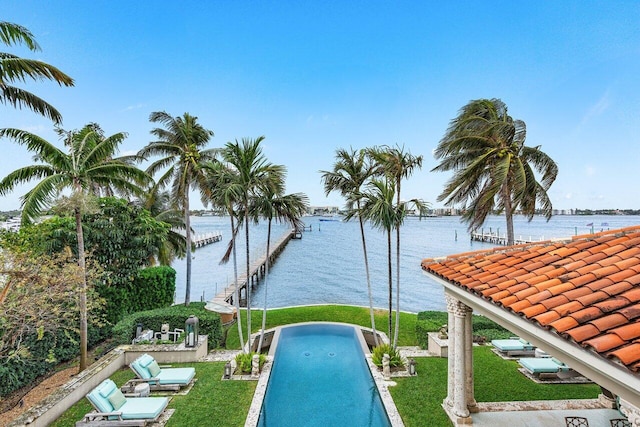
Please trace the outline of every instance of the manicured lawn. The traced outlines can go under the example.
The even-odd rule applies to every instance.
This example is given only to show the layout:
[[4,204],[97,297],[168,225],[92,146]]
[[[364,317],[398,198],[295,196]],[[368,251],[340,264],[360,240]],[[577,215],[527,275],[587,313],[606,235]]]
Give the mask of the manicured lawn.
[[[167,427],[196,426],[209,426],[232,427],[243,426],[251,403],[257,382],[253,381],[222,381],[224,362],[206,362],[174,366],[195,366],[197,381],[187,395],[173,395],[168,407],[176,410],[167,423]],[[93,410],[86,397],[74,405],[52,425],[56,427],[71,427],[87,413]],[[129,368],[119,371],[111,377],[119,386],[134,376]]]
[[[173,397],[168,407],[176,409],[167,426],[205,426],[236,427],[244,424],[256,385],[255,381],[222,381],[224,362],[205,362],[186,365],[195,367],[197,381],[188,395]],[[492,352],[490,346],[474,347],[475,397],[478,402],[588,398],[596,398],[600,388],[595,385],[570,385],[536,384],[519,373],[517,361],[505,361]],[[397,386],[389,388],[406,426],[444,426],[451,425],[441,406],[447,387],[447,358],[417,358],[417,377],[396,379]],[[331,305],[269,310],[267,314],[268,328],[286,324],[314,321],[334,321],[369,326],[369,311],[365,308]],[[418,345],[415,335],[416,314],[401,313],[399,345],[404,346]],[[82,399],[61,417],[54,425],[58,427],[74,426],[91,408],[86,399]],[[237,328],[234,324],[228,331],[226,348],[239,348]],[[119,386],[134,375],[128,368],[113,374],[112,378]],[[379,311],[376,315],[377,328],[386,332],[387,314]],[[261,321],[261,311],[255,310],[252,317],[253,330],[258,331]],[[246,326],[246,310],[241,310],[242,322]]]
[[[302,322],[325,321],[349,323],[364,326],[370,328],[370,317],[368,308],[332,305],[297,307],[282,309],[267,310],[267,330],[276,326]],[[400,327],[398,340],[400,346],[414,346],[418,345],[415,333],[416,315],[409,313],[400,313]],[[235,324],[229,328],[227,337],[226,348],[233,349],[240,348],[237,328]],[[388,319],[386,311],[378,310],[374,315],[376,322],[376,329],[386,334],[388,327]],[[262,310],[252,310],[252,333],[260,330],[262,319]],[[246,342],[246,322],[247,310],[241,310],[241,318],[243,329],[243,335]],[[395,313],[393,319],[395,320]]]
[[[478,402],[520,401],[533,400],[555,400],[596,398],[600,392],[600,388],[594,384],[536,384],[518,371],[518,362],[513,360],[503,360],[491,351],[491,346],[474,347],[474,367],[475,397]],[[443,400],[447,393],[447,358],[442,358],[416,358],[418,376],[410,378],[399,378],[395,380],[398,385],[389,389],[406,426],[443,426],[452,425],[441,406]]]

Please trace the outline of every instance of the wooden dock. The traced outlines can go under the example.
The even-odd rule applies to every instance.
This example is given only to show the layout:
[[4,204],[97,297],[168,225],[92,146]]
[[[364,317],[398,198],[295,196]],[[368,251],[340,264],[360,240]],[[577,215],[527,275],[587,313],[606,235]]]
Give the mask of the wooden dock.
[[222,233],[218,231],[214,231],[216,232],[212,232],[199,235],[192,236],[192,241],[196,248],[202,247],[212,243],[218,242],[222,240]]
[[[507,244],[507,235],[491,231],[485,233],[483,229],[481,232],[471,232],[471,240],[474,241],[506,246]],[[514,244],[522,244],[533,243],[539,241],[544,241],[544,236],[535,241],[530,235],[529,239],[526,239],[521,236],[518,238],[514,239]]]
[[[251,262],[250,271],[250,277],[247,281],[245,264],[238,261],[238,282],[233,282],[222,291],[215,296],[211,301],[220,304],[229,304],[233,306],[236,288],[238,288],[240,302],[246,301],[247,292],[252,290],[264,276],[266,271],[266,263],[267,257],[266,254]],[[283,234],[278,240],[270,244],[269,266],[273,265],[277,257],[284,249],[290,240],[296,236],[296,229],[291,229]]]

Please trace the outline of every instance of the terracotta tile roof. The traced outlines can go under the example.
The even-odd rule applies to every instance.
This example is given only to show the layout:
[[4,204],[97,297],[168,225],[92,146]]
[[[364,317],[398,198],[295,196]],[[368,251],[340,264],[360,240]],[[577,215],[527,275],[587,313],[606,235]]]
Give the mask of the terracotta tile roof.
[[635,373],[640,372],[640,225],[595,234],[579,236],[563,241],[549,241],[459,254],[440,259],[426,259],[422,261],[422,269],[522,317],[531,322],[604,357],[620,363]]

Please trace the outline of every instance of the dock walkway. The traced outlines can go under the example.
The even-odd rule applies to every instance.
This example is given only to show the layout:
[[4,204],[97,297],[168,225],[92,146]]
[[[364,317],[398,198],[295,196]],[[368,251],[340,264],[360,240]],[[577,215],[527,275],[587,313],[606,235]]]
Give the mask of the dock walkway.
[[222,233],[219,231],[216,231],[208,233],[193,236],[192,241],[196,248],[197,248],[213,243],[218,242],[222,240]]
[[[489,243],[506,246],[507,244],[507,234],[500,234],[492,231],[488,232],[480,231],[482,232],[471,232],[471,240],[480,242]],[[514,244],[522,244],[533,243],[539,241],[545,241],[544,236],[535,241],[530,235],[529,239],[526,239],[521,236],[520,237],[515,239]]]
[[[220,304],[234,304],[234,298],[237,287],[240,297],[240,301],[246,300],[246,293],[249,291],[248,286],[252,289],[265,274],[266,270],[266,265],[267,257],[265,253],[260,258],[253,261],[250,267],[250,278],[247,280],[245,268],[240,262],[238,266],[239,273],[237,283],[233,282],[222,291],[217,294],[211,301]],[[296,229],[291,229],[283,234],[278,240],[270,244],[270,248],[269,265],[272,265],[277,257],[296,234]]]

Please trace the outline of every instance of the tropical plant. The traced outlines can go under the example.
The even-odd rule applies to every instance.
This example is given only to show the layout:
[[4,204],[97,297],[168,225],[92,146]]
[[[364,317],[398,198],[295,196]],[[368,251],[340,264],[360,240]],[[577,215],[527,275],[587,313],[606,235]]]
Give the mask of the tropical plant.
[[[546,193],[558,175],[558,168],[555,162],[538,147],[525,147],[526,125],[522,120],[515,120],[507,114],[507,106],[499,99],[480,99],[471,101],[461,109],[457,117],[452,120],[444,136],[439,143],[434,153],[435,158],[442,161],[431,171],[455,171],[437,200],[451,206],[462,204],[462,220],[468,224],[469,231],[474,231],[484,223],[488,214],[504,212],[507,224],[507,244],[514,244],[513,215],[518,210],[531,220],[536,212],[536,202],[540,202],[542,211],[548,221],[552,214],[552,202]],[[536,178],[536,172],[542,175],[539,183]]]
[[397,348],[390,344],[381,344],[373,348],[372,353],[372,361],[377,367],[382,367],[383,365],[384,354],[389,355],[389,367],[396,367],[403,366],[402,358]]
[[260,370],[266,361],[266,355],[253,352],[247,353],[240,353],[236,355],[235,360],[237,365],[237,369],[240,374],[245,373],[251,373],[252,371],[253,356],[258,355],[259,367]]
[[[375,148],[369,151],[370,155],[374,158],[378,166],[379,172],[388,177],[395,187],[397,215],[394,227],[396,231],[396,318],[393,342],[394,347],[397,343],[399,330],[400,312],[400,271],[401,236],[400,229],[407,212],[406,208],[408,203],[401,203],[401,186],[402,180],[411,176],[414,170],[422,167],[422,156],[414,156],[403,148],[397,145],[394,147],[385,146],[380,149]],[[418,210],[421,218],[426,213],[427,205],[419,199],[412,199],[409,203],[414,205]]]
[[276,184],[272,182],[279,176],[283,174],[284,170],[283,166],[270,164],[263,154],[260,144],[264,139],[264,135],[255,139],[243,138],[241,143],[236,140],[234,143],[229,142],[222,148],[221,153],[222,160],[235,171],[232,182],[236,189],[235,193],[240,196],[235,200],[244,219],[246,260],[247,300],[247,336],[251,336],[251,293],[249,288],[250,272],[250,241],[249,224],[251,201],[260,194],[263,189]]
[[63,133],[68,153],[64,152],[49,142],[31,133],[16,129],[0,129],[0,138],[5,137],[26,146],[28,150],[34,153],[36,160],[42,162],[17,169],[0,181],[0,195],[6,195],[18,185],[37,180],[37,184],[22,197],[22,223],[27,224],[33,221],[65,189],[69,189],[71,193],[70,199],[75,219],[78,250],[78,264],[83,272],[79,292],[80,330],[80,372],[87,367],[87,275],[82,218],[82,213],[87,201],[97,188],[117,188],[133,193],[140,191],[140,186],[145,185],[149,179],[148,175],[131,164],[113,157],[126,134],[118,133],[106,138],[96,125],[88,125],[79,131]]
[[[42,99],[27,91],[11,84],[17,82],[47,80],[52,80],[62,86],[73,86],[73,79],[55,67],[38,60],[21,58],[10,53],[0,52],[0,102],[12,105],[15,109],[25,107],[52,120],[58,125],[62,119],[61,114],[52,106]],[[25,27],[7,22],[0,22],[0,42],[8,46],[22,44],[34,53],[41,50],[32,33]]]
[[238,279],[236,240],[240,222],[239,214],[237,208],[238,202],[241,198],[242,192],[238,184],[237,174],[236,170],[221,162],[210,162],[205,165],[208,183],[208,191],[202,193],[202,201],[205,206],[210,202],[215,206],[222,207],[229,216],[230,220],[231,236],[226,252],[220,262],[222,264],[227,263],[231,255],[233,259],[234,285],[234,294],[233,301],[236,308],[237,318],[237,326],[241,351],[245,351],[241,317],[240,314],[240,293]]
[[185,112],[182,117],[174,117],[163,111],[151,113],[149,120],[153,123],[160,123],[163,127],[154,128],[151,132],[158,140],[149,143],[137,153],[140,158],[146,160],[148,157],[158,155],[163,157],[153,162],[146,170],[152,177],[159,171],[163,171],[160,178],[156,181],[159,188],[164,188],[170,184],[172,201],[183,212],[186,242],[186,271],[185,306],[189,306],[191,289],[191,276],[192,244],[190,220],[190,205],[189,201],[191,188],[198,188],[202,191],[206,191],[206,177],[203,171],[203,165],[215,159],[217,149],[205,149],[210,139],[214,135],[213,131],[208,130],[198,123],[197,118]]
[[336,150],[335,158],[336,160],[331,171],[321,171],[326,196],[333,191],[339,191],[346,200],[346,209],[347,213],[345,217],[347,221],[357,216],[359,223],[363,253],[371,323],[375,344],[378,345],[378,337],[375,324],[372,290],[363,217],[361,210],[362,191],[364,186],[372,176],[374,170],[365,150],[355,151],[352,147],[349,151],[342,149]]
[[257,217],[266,218],[268,222],[267,233],[265,268],[265,273],[263,282],[264,290],[264,300],[262,316],[262,322],[258,346],[259,351],[262,347],[266,325],[268,297],[268,281],[270,258],[270,245],[272,224],[273,220],[289,223],[295,229],[299,231],[304,225],[300,218],[306,213],[308,205],[308,197],[302,193],[298,193],[283,195],[281,193],[284,186],[284,174],[267,181],[274,184],[263,188],[261,194],[252,201],[253,203],[251,210],[252,215]]
[[170,265],[176,257],[183,258],[186,253],[186,240],[184,235],[179,232],[185,230],[184,217],[182,213],[171,205],[171,197],[169,192],[163,191],[153,184],[147,193],[146,191],[137,201],[140,206],[147,210],[154,219],[168,224],[170,227],[166,237],[151,255],[149,259],[149,265]]

